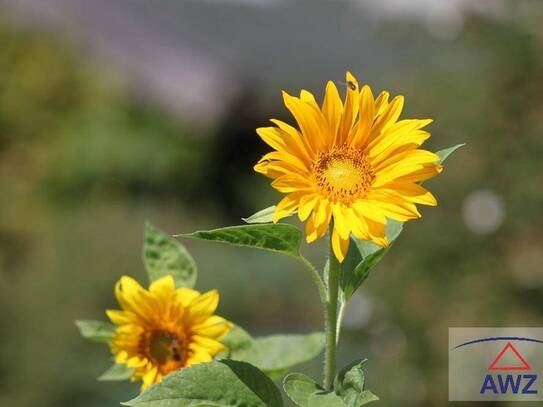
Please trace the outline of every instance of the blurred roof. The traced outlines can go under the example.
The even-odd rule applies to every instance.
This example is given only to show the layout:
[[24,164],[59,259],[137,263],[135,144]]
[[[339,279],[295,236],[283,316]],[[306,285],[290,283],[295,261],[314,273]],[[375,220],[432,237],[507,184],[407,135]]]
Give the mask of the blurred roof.
[[[272,0],[189,1],[169,0],[156,1],[140,0],[4,0],[5,4],[23,21],[39,27],[68,30],[70,36],[87,45],[106,62],[117,65],[134,88],[172,112],[199,123],[213,124],[241,84],[258,84],[261,97],[278,96],[277,88],[295,89],[319,83],[325,78],[339,78],[348,69],[369,75],[417,60],[418,56],[414,49],[423,45],[419,43],[406,48],[383,40],[383,33],[379,31],[379,21],[396,13],[404,17],[438,15],[456,16],[465,4],[481,4],[487,1],[452,0],[445,2],[422,0],[405,2],[400,0],[341,1],[305,0],[290,1]],[[456,31],[458,20],[453,20],[452,33]]]

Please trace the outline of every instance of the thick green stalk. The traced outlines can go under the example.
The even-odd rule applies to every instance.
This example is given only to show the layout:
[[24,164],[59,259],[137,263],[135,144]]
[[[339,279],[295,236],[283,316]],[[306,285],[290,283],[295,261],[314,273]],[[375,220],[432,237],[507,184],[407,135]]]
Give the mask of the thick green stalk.
[[333,252],[330,238],[329,255],[328,286],[328,295],[325,313],[325,325],[326,341],[325,354],[324,377],[324,387],[328,390],[332,389],[333,382],[336,372],[337,324],[338,296],[340,269],[340,265]]

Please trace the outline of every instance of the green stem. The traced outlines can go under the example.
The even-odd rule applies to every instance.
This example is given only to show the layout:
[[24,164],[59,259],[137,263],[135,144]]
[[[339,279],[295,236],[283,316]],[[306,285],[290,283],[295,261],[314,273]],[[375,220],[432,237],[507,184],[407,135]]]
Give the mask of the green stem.
[[341,302],[339,306],[337,319],[336,336],[336,344],[338,344],[340,339],[340,335],[342,323],[344,316],[346,308],[346,304],[345,302]]
[[336,331],[337,327],[337,315],[340,269],[340,265],[333,252],[330,237],[329,256],[328,285],[328,299],[326,304],[325,325],[326,341],[324,375],[324,386],[326,390],[331,390],[336,371],[336,361],[337,335]]
[[322,278],[317,270],[312,263],[308,261],[305,257],[299,256],[298,258],[306,267],[310,273],[312,278],[316,285],[319,291],[320,300],[323,305],[325,305],[327,301],[327,297],[326,288]]

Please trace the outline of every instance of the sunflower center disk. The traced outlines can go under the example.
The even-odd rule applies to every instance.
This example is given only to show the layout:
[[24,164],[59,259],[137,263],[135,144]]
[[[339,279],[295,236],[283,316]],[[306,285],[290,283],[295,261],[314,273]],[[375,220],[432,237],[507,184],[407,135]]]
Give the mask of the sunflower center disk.
[[178,369],[186,361],[187,353],[183,339],[178,337],[177,335],[166,331],[154,331],[148,339],[146,349],[147,356],[161,366],[161,371],[166,372]]
[[347,204],[364,197],[367,193],[374,179],[374,175],[371,167],[364,153],[344,145],[336,148],[329,152],[321,154],[314,166],[317,184],[320,189],[322,194],[329,198],[332,202],[339,202]]

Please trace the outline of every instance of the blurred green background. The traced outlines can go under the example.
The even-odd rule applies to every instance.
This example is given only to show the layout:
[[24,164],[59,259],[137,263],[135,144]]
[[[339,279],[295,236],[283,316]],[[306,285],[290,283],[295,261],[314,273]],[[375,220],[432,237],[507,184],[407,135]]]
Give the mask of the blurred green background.
[[[427,148],[436,150],[465,141],[469,145],[450,158],[442,175],[427,184],[441,202],[437,208],[424,208],[422,220],[409,223],[398,242],[349,306],[340,347],[340,366],[359,357],[368,357],[368,387],[381,397],[384,406],[441,406],[447,403],[448,326],[542,326],[543,322],[543,31],[542,1],[336,1],[161,1],[3,0],[0,9],[0,405],[17,407],[114,406],[138,393],[136,384],[98,383],[95,378],[109,366],[108,348],[81,340],[74,319],[103,319],[105,308],[115,307],[112,284],[125,273],[146,283],[141,257],[143,223],[148,219],[170,234],[240,223],[240,218],[278,201],[267,180],[252,171],[252,165],[267,149],[253,131],[271,116],[293,121],[280,103],[280,89],[296,92],[305,87],[320,95],[327,79],[341,81],[348,68],[362,81],[406,96],[406,116],[435,118]],[[187,240],[186,245],[198,262],[200,290],[218,288],[221,293],[220,314],[259,334],[321,330],[322,320],[317,293],[305,271],[293,262],[277,255]],[[319,360],[299,369],[320,378]],[[319,245],[303,248],[309,257],[320,263]]]

